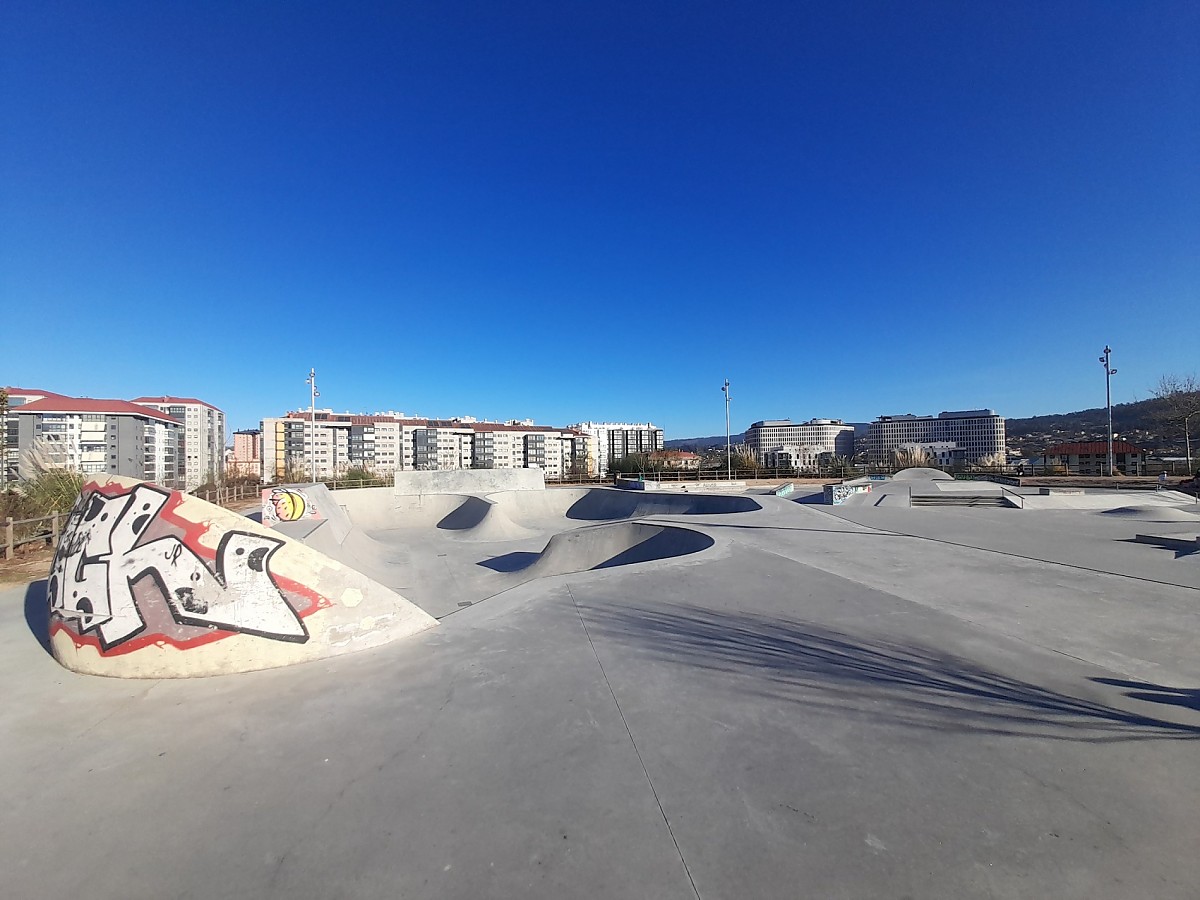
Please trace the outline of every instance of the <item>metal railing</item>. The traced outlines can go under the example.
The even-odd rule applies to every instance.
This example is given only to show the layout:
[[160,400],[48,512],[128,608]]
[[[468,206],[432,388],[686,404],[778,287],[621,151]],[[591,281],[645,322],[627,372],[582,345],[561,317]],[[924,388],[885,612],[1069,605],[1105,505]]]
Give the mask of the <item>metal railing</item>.
[[45,542],[51,549],[56,546],[60,535],[62,522],[66,514],[55,511],[51,515],[27,519],[17,520],[10,516],[3,519],[3,551],[5,560],[13,560],[17,547],[36,542]]

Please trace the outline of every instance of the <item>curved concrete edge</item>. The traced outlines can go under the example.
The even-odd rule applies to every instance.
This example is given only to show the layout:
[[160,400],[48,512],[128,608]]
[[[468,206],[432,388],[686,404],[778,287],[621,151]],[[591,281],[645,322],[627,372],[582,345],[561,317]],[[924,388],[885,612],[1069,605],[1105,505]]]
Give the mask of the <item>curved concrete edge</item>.
[[130,678],[175,678],[234,673],[289,665],[377,647],[436,625],[437,621],[399,594],[302,543],[200,499],[143,482],[115,476],[101,476],[85,482],[56,550],[48,585],[51,652],[64,667],[81,673]]
[[553,536],[536,560],[521,574],[533,579],[661,560],[696,554],[714,546],[714,538],[701,531],[679,526],[633,521],[624,521],[583,527]]

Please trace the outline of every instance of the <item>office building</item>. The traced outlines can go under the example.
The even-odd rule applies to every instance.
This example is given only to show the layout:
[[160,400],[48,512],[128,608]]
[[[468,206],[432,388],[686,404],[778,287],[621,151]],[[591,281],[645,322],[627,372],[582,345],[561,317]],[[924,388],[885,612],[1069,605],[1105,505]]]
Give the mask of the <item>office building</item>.
[[815,418],[806,422],[792,423],[790,419],[757,421],[748,428],[744,440],[748,449],[760,463],[769,467],[805,469],[814,467],[822,456],[854,456],[854,426],[843,423],[840,419]]
[[[937,445],[937,457],[947,459],[953,464],[968,464],[1005,454],[1005,420],[992,409],[942,412],[937,416],[895,415],[881,416],[869,425],[866,441],[869,461],[874,464],[887,464],[891,459],[894,451],[906,445],[917,445],[928,448]],[[951,449],[945,444],[954,444]]]

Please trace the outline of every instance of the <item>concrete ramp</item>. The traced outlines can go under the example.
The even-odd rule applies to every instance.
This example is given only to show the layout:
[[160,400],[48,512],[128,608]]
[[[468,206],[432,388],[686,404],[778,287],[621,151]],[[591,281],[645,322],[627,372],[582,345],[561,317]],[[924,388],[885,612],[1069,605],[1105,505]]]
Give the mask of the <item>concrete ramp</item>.
[[[195,497],[131,479],[103,475],[86,482],[65,526],[51,569],[48,586],[50,644],[53,655],[64,666],[75,671],[116,677],[169,678],[231,673],[282,666],[375,647],[431,627],[436,621],[396,592],[299,541]],[[339,520],[332,505],[329,518],[299,517],[288,528],[313,529],[338,544]]]

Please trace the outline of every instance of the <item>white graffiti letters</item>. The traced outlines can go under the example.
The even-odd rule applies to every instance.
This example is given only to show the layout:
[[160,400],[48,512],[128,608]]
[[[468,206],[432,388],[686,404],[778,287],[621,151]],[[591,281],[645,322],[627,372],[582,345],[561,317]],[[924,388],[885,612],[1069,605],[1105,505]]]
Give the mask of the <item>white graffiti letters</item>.
[[134,586],[144,578],[152,578],[177,624],[214,627],[281,640],[303,642],[309,638],[305,626],[271,577],[268,562],[283,540],[235,530],[224,535],[217,549],[214,572],[180,537],[168,536],[138,544],[169,498],[170,493],[143,483],[124,495],[109,497],[85,489],[70,516],[54,560],[48,592],[51,610],[64,619],[77,621],[80,634],[95,632],[106,650],[144,632],[147,622],[134,597]]

